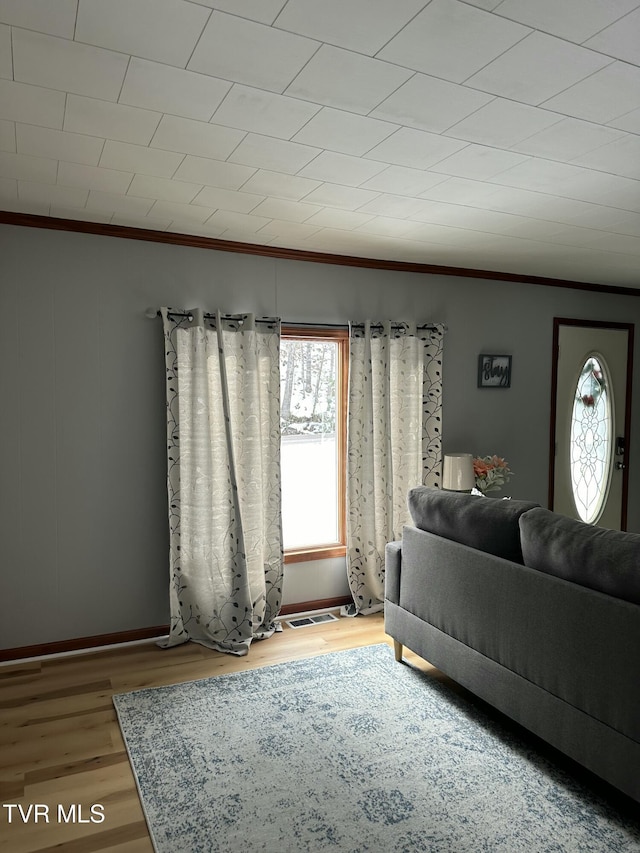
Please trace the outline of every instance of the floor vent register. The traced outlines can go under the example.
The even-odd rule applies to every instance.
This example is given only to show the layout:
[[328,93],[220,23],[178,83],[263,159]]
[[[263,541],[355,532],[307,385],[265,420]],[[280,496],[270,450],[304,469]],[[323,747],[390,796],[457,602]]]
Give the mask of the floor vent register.
[[296,629],[310,626],[331,621],[337,621],[337,617],[331,613],[325,613],[309,616],[303,616],[291,620],[287,620],[286,624],[290,627]]

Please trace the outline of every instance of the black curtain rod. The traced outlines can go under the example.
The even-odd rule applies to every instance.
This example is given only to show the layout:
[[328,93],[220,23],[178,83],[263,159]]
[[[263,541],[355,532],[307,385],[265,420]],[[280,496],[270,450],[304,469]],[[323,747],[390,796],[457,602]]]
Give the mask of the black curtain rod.
[[[303,322],[283,321],[281,325],[292,328],[321,328],[347,330],[350,324],[338,324]],[[185,311],[170,311],[168,316],[177,316],[188,317],[192,316],[191,312]],[[432,324],[422,324],[415,327],[419,330],[435,330],[437,327]],[[148,309],[147,316],[152,317],[161,316],[160,310]],[[273,323],[273,318],[256,318],[255,322]],[[221,315],[223,320],[231,320],[235,319],[240,315]],[[208,319],[215,318],[216,314],[207,312],[203,312],[203,316]],[[403,323],[391,323],[391,328],[403,328]],[[382,328],[382,323],[372,323],[371,328]],[[363,322],[351,324],[357,327],[365,327]]]
[[[176,311],[168,311],[168,317],[187,317],[191,319],[193,316],[193,312],[189,311]],[[273,323],[275,318],[261,318],[255,317],[255,323]],[[244,315],[240,314],[237,314],[235,315],[221,315],[221,319],[226,320],[235,320]],[[203,317],[206,319],[215,319],[217,315],[215,313],[203,312]],[[158,309],[154,314],[150,313],[153,309],[147,312],[147,316],[152,317],[161,317],[161,313]]]
[[[289,327],[297,328],[325,328],[349,330],[349,324],[334,324],[312,323],[305,323],[287,322],[283,321],[282,324]],[[416,326],[416,330],[436,330],[437,326],[430,324],[420,324]],[[401,322],[391,322],[391,329],[404,328],[405,324]],[[383,323],[371,323],[369,328],[379,329],[383,327]],[[364,328],[365,322],[355,322],[350,325],[359,328]]]

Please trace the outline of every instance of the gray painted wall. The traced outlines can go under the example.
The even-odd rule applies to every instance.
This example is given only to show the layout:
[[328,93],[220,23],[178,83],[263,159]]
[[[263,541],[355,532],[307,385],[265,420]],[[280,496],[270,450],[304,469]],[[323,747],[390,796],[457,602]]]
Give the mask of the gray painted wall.
[[[3,458],[0,481],[2,561],[0,593],[0,647],[14,647],[157,625],[168,622],[163,344],[160,321],[145,318],[147,306],[195,307],[281,316],[286,321],[334,322],[370,318],[437,320],[450,327],[445,341],[443,449],[505,455],[516,473],[507,490],[512,496],[547,503],[552,317],[560,316],[637,322],[640,318],[640,298],[556,288],[305,263],[95,236],[0,225],[0,430]],[[337,595],[346,591],[344,561],[286,566],[285,601],[290,603]],[[479,352],[513,354],[512,388],[500,391],[476,389],[476,364]],[[632,465],[629,530],[640,531],[640,438],[631,441]],[[633,419],[639,423],[640,396],[636,392]],[[635,364],[636,386],[640,375],[640,345]]]

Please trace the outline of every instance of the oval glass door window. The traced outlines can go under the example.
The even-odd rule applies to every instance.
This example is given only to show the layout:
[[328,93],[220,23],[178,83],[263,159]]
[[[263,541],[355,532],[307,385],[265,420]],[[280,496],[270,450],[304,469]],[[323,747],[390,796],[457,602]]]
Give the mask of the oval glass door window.
[[602,358],[591,354],[582,367],[575,392],[571,422],[570,450],[571,478],[573,496],[578,514],[584,522],[595,523],[601,514],[607,493],[611,467],[613,425],[610,386]]

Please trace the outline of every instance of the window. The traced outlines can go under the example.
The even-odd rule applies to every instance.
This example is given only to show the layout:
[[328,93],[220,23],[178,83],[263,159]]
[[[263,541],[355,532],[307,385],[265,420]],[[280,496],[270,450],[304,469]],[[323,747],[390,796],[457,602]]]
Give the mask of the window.
[[345,555],[345,514],[346,420],[348,356],[348,331],[341,330],[297,329],[285,327],[282,331],[280,364],[281,370],[281,443],[283,535],[286,563]]
[[582,367],[574,396],[571,423],[571,482],[575,504],[580,519],[588,523],[596,523],[600,516],[606,499],[611,472],[612,428],[612,411],[608,377],[602,357],[591,354]]

